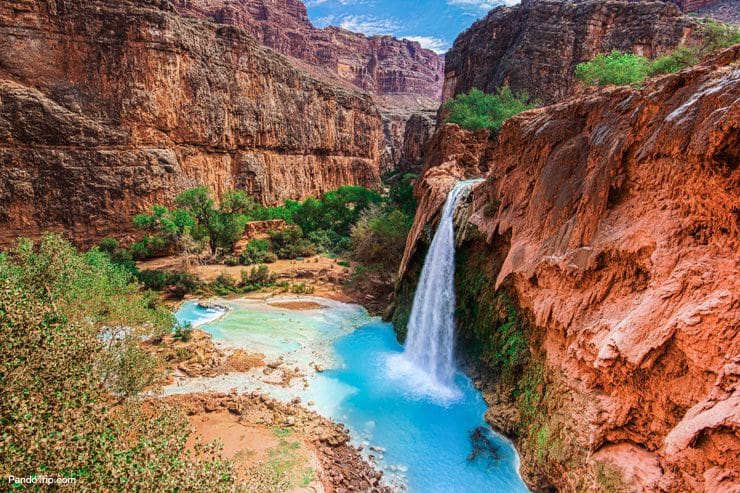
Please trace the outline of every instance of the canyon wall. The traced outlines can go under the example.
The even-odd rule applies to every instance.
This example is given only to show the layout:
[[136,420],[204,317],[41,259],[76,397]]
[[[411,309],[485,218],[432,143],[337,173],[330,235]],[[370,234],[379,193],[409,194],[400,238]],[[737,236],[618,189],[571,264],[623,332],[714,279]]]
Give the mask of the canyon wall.
[[738,208],[740,201],[740,44],[695,67],[649,82],[644,88],[618,87],[523,113],[507,121],[497,138],[466,132],[451,124],[442,128],[428,145],[427,168],[415,191],[420,205],[406,248],[394,317],[403,333],[404,312],[441,204],[457,178],[486,175],[459,214],[457,265],[459,355],[491,406],[486,419],[516,440],[521,453],[523,475],[537,492],[553,487],[563,491],[735,491],[740,483],[740,274]]
[[376,105],[368,95],[321,80],[294,67],[288,59],[263,46],[238,28],[182,17],[166,1],[72,0],[5,0],[0,7],[0,243],[7,244],[20,235],[36,235],[45,230],[67,230],[77,241],[90,242],[108,235],[121,236],[131,231],[131,217],[154,203],[169,203],[180,190],[202,183],[219,192],[234,187],[244,189],[265,205],[315,195],[344,184],[379,185],[379,157],[384,128]]
[[547,104],[558,102],[573,94],[576,88],[574,73],[576,64],[590,60],[597,54],[617,50],[636,53],[651,58],[662,54],[689,40],[696,29],[695,20],[683,15],[676,5],[658,1],[632,2],[621,0],[566,2],[551,0],[532,0],[516,6],[496,8],[460,35],[446,55],[444,100],[476,88],[490,93],[504,84],[516,91],[526,90],[532,96]]
[[418,165],[419,156],[414,154],[425,142],[432,132],[428,126],[430,112],[436,112],[440,104],[444,77],[444,58],[432,51],[421,47],[418,42],[386,36],[368,36],[332,26],[319,29],[311,24],[302,0],[175,0],[174,6],[184,15],[208,19],[220,24],[237,26],[273,50],[290,57],[294,64],[318,77],[327,78],[333,84],[354,86],[373,95],[383,118],[384,141],[381,147],[380,167],[382,172],[398,168]]
[[212,19],[217,23],[234,25],[243,29],[264,44],[278,52],[326,69],[341,78],[373,94],[380,95],[412,94],[430,100],[436,104],[441,97],[444,63],[442,57],[430,50],[422,48],[418,42],[386,36],[368,36],[332,26],[320,29],[313,26],[309,20],[305,6],[301,0],[175,0],[174,5],[183,14]]

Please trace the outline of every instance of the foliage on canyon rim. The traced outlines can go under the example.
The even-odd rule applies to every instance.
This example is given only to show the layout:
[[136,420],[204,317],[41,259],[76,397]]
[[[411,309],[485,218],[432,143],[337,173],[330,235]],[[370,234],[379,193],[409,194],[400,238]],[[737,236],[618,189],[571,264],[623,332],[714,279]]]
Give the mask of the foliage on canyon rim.
[[578,64],[576,68],[576,78],[588,85],[621,85],[638,84],[650,76],[673,73],[696,64],[700,61],[702,57],[716,50],[728,47],[740,42],[740,28],[710,20],[705,20],[699,29],[701,41],[688,45],[680,46],[669,53],[652,60],[642,56],[630,53],[624,53],[615,50],[608,54],[598,54],[590,61]]
[[0,392],[0,454],[3,458],[0,474],[22,476],[76,477],[75,491],[226,491],[233,488],[234,473],[230,464],[220,459],[216,446],[197,445],[194,454],[183,452],[188,430],[187,420],[173,408],[142,403],[135,396],[156,377],[156,362],[139,348],[140,340],[171,331],[173,316],[146,293],[139,293],[129,273],[97,249],[81,254],[57,235],[47,235],[38,243],[21,239],[13,250],[0,256]]
[[514,93],[508,85],[498,88],[494,94],[487,94],[476,88],[471,89],[468,93],[458,95],[445,103],[444,109],[449,112],[445,120],[446,123],[455,123],[468,130],[498,130],[508,118],[527,110],[539,106],[539,102],[530,99],[526,90]]

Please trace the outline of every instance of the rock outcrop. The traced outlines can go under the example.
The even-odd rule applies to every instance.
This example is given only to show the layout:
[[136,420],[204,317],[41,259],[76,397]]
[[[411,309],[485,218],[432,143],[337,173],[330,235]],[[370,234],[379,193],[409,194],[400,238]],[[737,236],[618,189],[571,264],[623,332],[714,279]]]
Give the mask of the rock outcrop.
[[553,0],[532,0],[513,7],[496,8],[460,35],[446,55],[444,94],[445,100],[476,87],[488,93],[503,85],[508,85],[515,91],[525,90],[546,104],[558,102],[573,94],[575,88],[574,75],[576,64],[589,60],[597,54],[617,50],[637,53],[651,58],[666,53],[683,42],[689,41],[696,28],[695,21],[682,14],[676,5],[659,1],[631,2],[624,0],[588,0],[581,2],[565,2]]
[[[514,434],[522,455],[523,474],[537,491],[552,484],[562,491],[734,491],[740,483],[740,298],[740,231],[737,220],[740,201],[740,44],[695,67],[648,83],[643,89],[618,87],[524,113],[507,121],[496,139],[484,142],[451,126],[437,150],[415,192],[421,204],[407,248],[404,272],[407,280],[423,257],[417,254],[425,223],[432,222],[454,180],[489,168],[486,181],[474,188],[466,238],[458,254],[463,262],[477,262],[471,279],[459,280],[466,290],[468,311],[460,314],[460,339],[506,342],[503,352],[488,354],[479,347],[474,365],[498,371],[482,372],[494,413],[517,422],[496,424]],[[499,310],[494,304],[510,298],[516,308]],[[529,321],[530,329],[515,332],[520,317]],[[508,367],[514,383],[501,378]],[[506,359],[506,350],[517,355],[514,363]],[[520,353],[516,348],[523,337],[527,343]],[[484,315],[495,322],[478,324]],[[480,333],[464,333],[473,325]]]
[[154,203],[171,201],[180,190],[205,183],[218,193],[238,186],[266,204],[319,194],[344,184],[378,185],[382,122],[375,103],[365,94],[322,81],[294,67],[288,59],[266,48],[237,28],[180,16],[167,1],[59,0],[10,0],[0,3],[0,243],[6,244],[19,235],[36,235],[45,230],[67,230],[76,240],[93,241],[108,235],[121,236],[131,230],[131,217]]
[[441,97],[444,61],[442,57],[430,50],[422,48],[418,42],[386,36],[368,36],[332,26],[321,29],[314,27],[309,20],[305,6],[301,0],[175,0],[174,5],[183,14],[213,19],[217,23],[234,25],[243,29],[264,44],[278,52],[326,69],[341,78],[373,94],[380,95],[409,94],[427,98],[436,103]]

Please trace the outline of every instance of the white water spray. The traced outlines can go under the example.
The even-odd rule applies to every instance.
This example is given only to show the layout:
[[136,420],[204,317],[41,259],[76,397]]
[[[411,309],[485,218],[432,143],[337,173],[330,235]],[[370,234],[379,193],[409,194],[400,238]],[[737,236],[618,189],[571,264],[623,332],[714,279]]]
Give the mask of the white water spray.
[[452,384],[455,372],[454,353],[454,326],[455,295],[454,284],[455,260],[454,213],[459,199],[468,193],[472,185],[481,180],[465,180],[457,183],[449,193],[444,206],[440,222],[426,257],[420,279],[415,294],[408,326],[408,331],[404,355],[408,360],[442,386],[448,387]]

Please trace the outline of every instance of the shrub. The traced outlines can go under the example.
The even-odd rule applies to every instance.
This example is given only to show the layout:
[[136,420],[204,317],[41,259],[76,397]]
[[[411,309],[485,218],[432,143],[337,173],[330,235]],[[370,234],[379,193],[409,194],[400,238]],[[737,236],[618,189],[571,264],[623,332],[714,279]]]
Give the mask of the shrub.
[[311,286],[304,283],[297,283],[299,284],[294,284],[290,286],[290,291],[295,294],[312,294],[315,290],[314,286]]
[[719,49],[727,48],[736,44],[740,43],[740,27],[720,22],[710,19],[705,19],[700,29],[703,40],[700,46],[700,53],[703,55]]
[[492,130],[498,130],[506,119],[536,106],[540,103],[530,100],[528,93],[525,91],[513,93],[508,85],[498,88],[495,94],[486,94],[475,88],[466,94],[459,94],[445,104],[443,108],[449,112],[445,122],[450,123],[455,123],[466,129],[473,130],[485,129]]
[[137,269],[131,252],[125,248],[121,247],[118,241],[114,238],[106,237],[98,244],[98,248],[107,255],[111,260],[113,262],[119,265],[132,274],[136,273]]
[[316,247],[307,239],[303,237],[303,231],[301,227],[297,225],[291,225],[280,231],[270,231],[269,233],[274,251],[278,258],[285,259],[293,259],[300,257],[310,256],[316,254]]
[[694,47],[683,46],[678,48],[666,55],[653,60],[650,65],[650,74],[655,75],[673,73],[690,66],[697,64],[699,60],[698,50]]
[[198,446],[194,454],[185,454],[184,445],[189,433],[187,419],[175,409],[158,404],[147,405],[147,409],[135,398],[141,388],[156,377],[153,361],[140,347],[141,338],[169,332],[175,321],[169,311],[152,304],[152,298],[139,294],[129,272],[112,262],[108,256],[98,249],[82,254],[57,235],[46,235],[41,242],[20,241],[10,255],[0,255],[0,393],[0,436],[0,455],[4,472],[25,476],[42,472],[46,475],[78,478],[74,491],[222,491],[234,488],[235,474],[231,464],[221,461],[214,446]]
[[236,280],[227,271],[222,271],[214,280],[212,284],[214,288],[219,289],[219,288],[228,292],[234,292],[236,285]]
[[174,272],[151,270],[143,270],[136,273],[137,278],[144,288],[156,291],[163,291],[167,290],[170,295],[181,298],[188,294],[196,291],[199,287],[199,283],[195,275],[183,272]]
[[272,263],[276,261],[277,257],[273,252],[269,251],[270,247],[270,243],[269,240],[263,239],[253,239],[250,240],[240,258],[240,263],[243,265],[247,265],[268,263]]
[[191,323],[187,323],[183,324],[176,324],[174,331],[174,338],[183,342],[189,342],[192,338],[192,331],[193,329]]
[[259,289],[273,284],[277,277],[277,275],[271,273],[266,265],[252,267],[251,271],[243,270],[241,272],[241,286],[244,287],[254,289]]
[[630,53],[623,53],[616,50],[607,55],[601,54],[596,55],[591,61],[578,64],[576,68],[576,77],[587,85],[623,85],[640,83],[650,72],[650,61],[644,57]]
[[357,261],[367,263],[378,263],[389,269],[394,269],[400,263],[405,246],[406,237],[411,226],[412,219],[397,209],[385,214],[376,209],[371,209],[359,220],[352,230],[352,258]]

